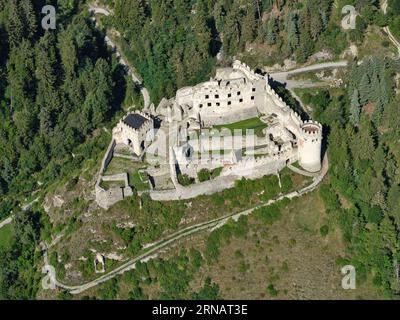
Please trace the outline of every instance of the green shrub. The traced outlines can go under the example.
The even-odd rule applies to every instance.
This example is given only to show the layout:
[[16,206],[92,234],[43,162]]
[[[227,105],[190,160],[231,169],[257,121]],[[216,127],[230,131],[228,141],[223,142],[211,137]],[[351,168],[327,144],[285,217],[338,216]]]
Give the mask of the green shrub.
[[320,230],[320,234],[324,237],[328,234],[329,230],[329,229],[328,225],[324,225],[322,226],[321,226]]
[[178,174],[178,181],[182,186],[186,186],[190,185],[194,183],[194,179],[190,177],[186,174]]
[[205,168],[203,169],[201,169],[198,173],[198,178],[200,182],[206,181],[211,179],[211,175],[209,170]]
[[267,288],[266,290],[268,294],[272,297],[276,297],[278,294],[279,293],[278,290],[276,290],[273,284],[270,284]]

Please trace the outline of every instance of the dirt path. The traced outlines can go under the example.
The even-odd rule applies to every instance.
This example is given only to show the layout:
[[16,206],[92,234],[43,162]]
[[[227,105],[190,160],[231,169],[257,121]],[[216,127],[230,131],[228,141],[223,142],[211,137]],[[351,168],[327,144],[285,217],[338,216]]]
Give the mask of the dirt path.
[[[393,35],[390,30],[388,26],[387,26],[383,28],[386,33],[387,33],[390,40],[396,47],[398,51],[399,56],[400,58],[400,43]],[[387,14],[388,3],[387,0],[384,0],[381,6],[382,10],[385,15]]]
[[[106,35],[105,40],[108,45],[116,50],[116,54],[120,57],[119,63],[124,66],[128,68],[128,74],[130,75],[133,82],[138,85],[142,94],[144,102],[144,109],[150,108],[150,96],[147,89],[144,86],[142,82],[139,78],[134,72],[132,66],[122,58],[121,54],[118,50],[118,46]],[[90,14],[102,14],[108,16],[113,13],[104,8],[100,7],[95,4],[90,4],[88,10]]]
[[7,225],[11,223],[13,218],[11,215],[10,217],[9,217],[4,220],[0,222],[0,229]]
[[[327,69],[331,69],[347,67],[349,61],[345,60],[340,60],[342,61],[320,63],[287,71],[281,72],[271,73],[270,76],[276,81],[283,83],[287,83],[289,76],[306,72],[314,71],[318,71]],[[309,82],[305,81],[292,81],[293,87],[294,85],[298,86],[302,85],[303,86],[307,86]]]
[[340,60],[342,61],[320,63],[287,71],[271,73],[270,76],[273,80],[285,85],[287,89],[291,94],[299,103],[303,110],[309,111],[302,102],[293,89],[296,88],[308,88],[325,86],[327,84],[322,82],[318,83],[313,83],[308,80],[288,80],[289,76],[306,72],[314,71],[318,71],[327,69],[331,69],[347,67],[348,61],[344,60]]

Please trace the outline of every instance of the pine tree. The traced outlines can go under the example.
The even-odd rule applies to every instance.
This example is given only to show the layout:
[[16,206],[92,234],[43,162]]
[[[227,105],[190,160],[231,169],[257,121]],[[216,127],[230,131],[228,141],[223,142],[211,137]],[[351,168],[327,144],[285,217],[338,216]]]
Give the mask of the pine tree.
[[241,42],[241,35],[240,22],[241,16],[239,4],[235,2],[226,18],[225,28],[224,29],[223,46],[224,50],[228,55],[232,55],[237,52]]
[[376,91],[379,92],[376,102],[375,110],[374,111],[373,118],[374,122],[379,123],[382,117],[383,111],[385,107],[389,104],[390,99],[390,95],[388,89],[389,84],[386,78],[386,74],[387,72],[385,63],[383,63],[380,70],[379,77],[379,82],[377,83],[377,87]]
[[246,13],[243,19],[242,28],[241,27],[243,40],[246,44],[246,42],[250,42],[254,40],[255,36],[255,30],[257,29],[257,25],[255,9],[252,3],[248,3],[246,10]]
[[321,17],[318,11],[319,10],[315,10],[317,11],[310,15],[311,19],[310,24],[310,33],[313,40],[315,41],[321,33],[323,28]]
[[349,119],[351,123],[355,126],[357,126],[359,125],[360,117],[360,110],[359,93],[357,89],[355,89],[353,93],[350,105],[350,115]]
[[387,213],[396,218],[396,221],[399,228],[400,228],[400,204],[399,200],[400,196],[400,187],[399,185],[395,183],[389,188],[387,198]]
[[74,77],[75,73],[75,69],[78,63],[77,51],[73,39],[70,29],[64,31],[60,34],[59,39],[58,47],[60,51],[60,56],[65,76],[68,83]]
[[56,89],[57,71],[56,67],[57,63],[55,47],[55,41],[54,37],[50,32],[46,32],[44,36],[39,41],[36,46],[36,70],[35,74],[38,81],[38,92],[36,102],[40,110],[40,125],[41,133],[47,135],[53,128],[56,122],[56,112],[60,107],[59,95]]
[[22,40],[24,33],[24,27],[23,22],[21,17],[17,0],[11,0],[9,3],[9,7],[7,23],[7,31],[10,44],[10,47],[16,47]]
[[96,86],[94,93],[92,102],[95,102],[92,106],[93,122],[93,128],[94,128],[103,123],[103,122],[109,114],[111,107],[111,97],[112,93],[111,89],[113,85],[111,78],[111,72],[109,64],[103,59],[98,59],[94,68],[92,81]]
[[286,21],[286,28],[288,36],[288,42],[289,48],[290,48],[292,52],[299,44],[299,34],[297,20],[297,16],[294,12],[290,12],[287,14]]
[[352,143],[355,156],[358,160],[363,160],[370,159],[374,153],[375,149],[375,142],[373,136],[373,127],[371,122],[368,117],[363,113],[360,120],[359,131]]
[[368,73],[366,71],[361,78],[361,80],[359,86],[358,85],[360,100],[360,104],[363,105],[364,105],[369,101],[370,95],[371,84]]
[[22,13],[24,17],[25,25],[25,35],[28,39],[32,39],[36,32],[37,28],[36,18],[34,12],[32,5],[31,0],[21,0],[20,4],[20,8]]
[[272,45],[276,43],[277,37],[277,22],[276,18],[272,15],[271,15],[268,20],[267,27],[266,38],[266,42],[268,45]]
[[197,3],[195,14],[192,17],[192,23],[194,30],[196,34],[196,45],[198,52],[202,59],[207,59],[209,52],[210,43],[211,39],[211,32],[207,24],[207,9],[205,4],[202,0]]
[[397,239],[397,231],[394,223],[391,217],[387,214],[386,213],[381,223],[379,228],[386,246],[388,248],[393,252],[397,252],[399,248],[399,245]]

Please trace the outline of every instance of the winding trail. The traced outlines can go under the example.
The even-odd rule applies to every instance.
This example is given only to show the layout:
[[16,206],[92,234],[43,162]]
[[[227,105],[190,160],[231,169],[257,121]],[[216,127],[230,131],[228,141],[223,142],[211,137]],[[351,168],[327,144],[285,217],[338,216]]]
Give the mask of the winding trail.
[[288,77],[297,74],[313,71],[318,71],[328,69],[333,69],[347,67],[349,61],[345,60],[334,62],[328,62],[315,64],[308,66],[282,72],[277,72],[269,74],[274,80],[285,84],[286,82],[288,88],[301,87],[305,87],[313,85],[315,86],[315,84],[312,84],[306,81],[300,81],[288,80]]
[[[0,229],[7,225],[11,223],[14,217],[14,216],[12,213],[11,215],[7,217],[7,218],[0,222]],[[34,203],[35,203],[39,201],[39,197],[38,197],[29,203],[22,206],[21,205],[21,209],[22,211],[26,211],[30,209]]]
[[[105,36],[105,41],[112,49],[116,51],[116,55],[119,60],[120,64],[127,68],[127,72],[131,77],[132,81],[139,87],[144,101],[144,109],[148,109],[151,103],[150,96],[148,90],[144,86],[142,82],[139,77],[135,74],[134,69],[131,65],[123,59],[121,54],[118,50],[118,46],[107,36]],[[102,14],[108,16],[113,13],[104,8],[100,7],[95,4],[90,4],[88,10],[91,15],[98,14]],[[94,16],[92,20],[96,21]]]
[[[327,155],[325,155],[323,162],[321,171],[313,178],[312,183],[302,189],[285,194],[249,209],[236,213],[231,213],[218,218],[214,219],[191,226],[185,228],[163,238],[146,248],[145,252],[136,257],[124,262],[123,264],[107,273],[92,281],[79,285],[67,285],[57,280],[55,275],[52,276],[52,280],[55,285],[68,291],[72,294],[78,294],[117,276],[135,268],[135,264],[139,261],[145,261],[156,256],[159,251],[178,241],[183,238],[204,230],[213,230],[222,226],[230,219],[237,221],[241,215],[248,215],[256,209],[270,205],[285,198],[293,199],[294,198],[299,197],[316,189],[322,181],[328,170],[329,165]],[[43,252],[43,254],[45,265],[48,265],[47,250],[46,244],[42,242],[40,246]]]
[[0,229],[7,225],[11,223],[13,219],[13,216],[11,216],[7,218],[0,222]]
[[[396,47],[397,48],[399,57],[400,57],[400,43],[393,35],[390,30],[388,26],[385,26],[383,29],[387,34],[390,40]],[[387,14],[388,3],[387,0],[384,0],[381,7],[382,10],[385,15]]]
[[309,88],[325,86],[327,84],[322,82],[314,83],[308,80],[290,80],[289,78],[290,76],[306,72],[314,71],[318,71],[327,69],[331,69],[342,68],[347,67],[349,61],[345,60],[334,62],[327,62],[315,64],[291,70],[280,72],[270,73],[269,75],[273,80],[278,82],[284,85],[291,94],[298,102],[303,110],[310,111],[306,107],[302,102],[293,89],[296,88]]

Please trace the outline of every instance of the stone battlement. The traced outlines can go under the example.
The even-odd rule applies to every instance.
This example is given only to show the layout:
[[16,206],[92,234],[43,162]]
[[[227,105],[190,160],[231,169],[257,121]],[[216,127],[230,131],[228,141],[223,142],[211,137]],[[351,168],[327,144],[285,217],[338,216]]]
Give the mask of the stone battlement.
[[264,77],[260,75],[259,75],[246,64],[238,60],[235,60],[232,65],[232,68],[235,69],[242,71],[247,77],[248,79],[253,81],[262,79]]
[[310,120],[305,120],[301,126],[301,131],[304,137],[309,136],[313,138],[322,138],[322,126],[320,123]]

